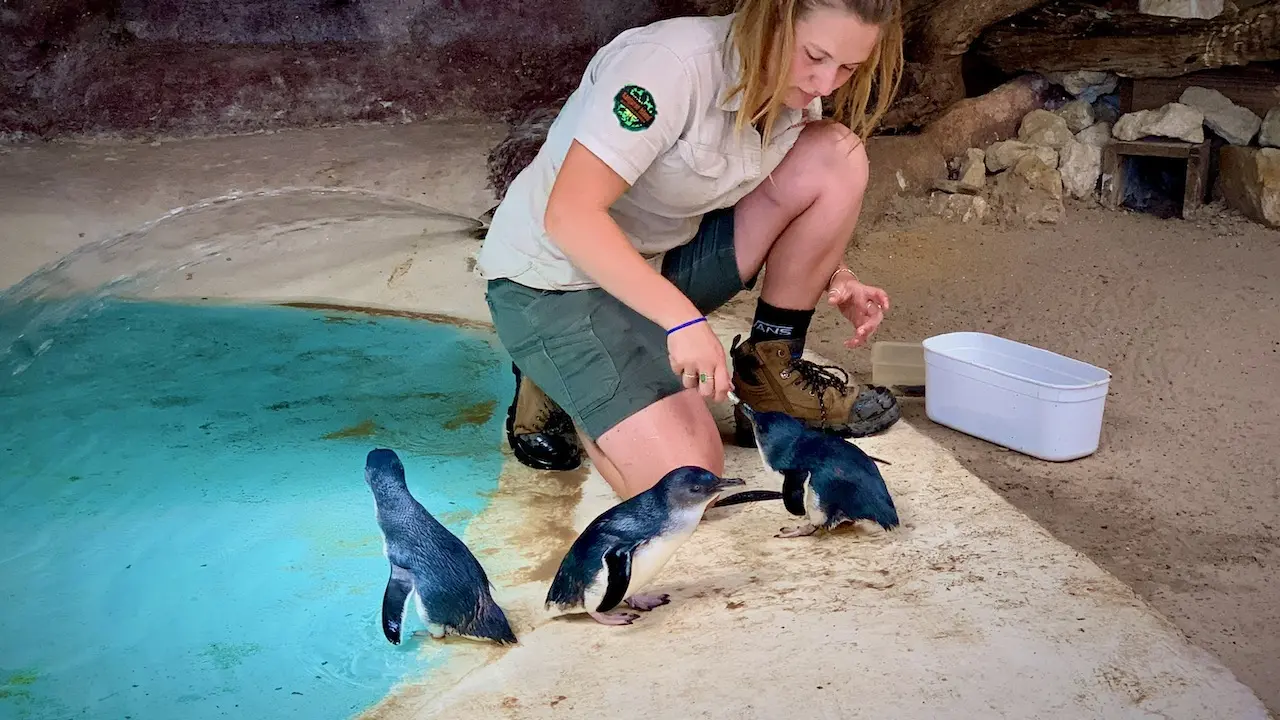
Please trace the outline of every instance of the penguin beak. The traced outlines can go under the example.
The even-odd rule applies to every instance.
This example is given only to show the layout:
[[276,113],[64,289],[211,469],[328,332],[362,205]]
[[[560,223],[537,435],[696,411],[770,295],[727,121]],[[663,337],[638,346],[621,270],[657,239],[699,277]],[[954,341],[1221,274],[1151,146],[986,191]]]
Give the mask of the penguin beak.
[[716,484],[716,490],[723,490],[731,487],[742,486],[746,484],[743,479],[735,478],[721,478]]

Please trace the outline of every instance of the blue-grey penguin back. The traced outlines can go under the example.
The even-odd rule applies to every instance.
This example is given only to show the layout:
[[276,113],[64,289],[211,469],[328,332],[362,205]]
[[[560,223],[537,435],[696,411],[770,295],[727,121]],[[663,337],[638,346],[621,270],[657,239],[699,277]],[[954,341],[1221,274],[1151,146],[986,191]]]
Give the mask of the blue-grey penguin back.
[[[810,482],[825,512],[834,519],[840,515],[850,521],[871,520],[886,530],[896,528],[900,523],[895,504],[881,473],[875,462],[856,445],[836,437],[825,436],[811,440],[812,448],[805,442],[797,451],[812,453],[814,457],[830,457],[823,470],[813,472]],[[815,461],[815,467],[821,467],[820,461]]]
[[782,473],[805,472],[818,503],[830,522],[843,518],[851,521],[870,520],[887,530],[899,526],[899,518],[894,502],[881,473],[874,460],[856,445],[837,436],[805,425],[797,419],[780,412],[751,412],[750,416],[754,426],[759,449],[770,468]]
[[393,450],[378,448],[369,452],[366,461],[366,479],[375,499],[378,523],[385,538],[387,558],[394,568],[404,568],[412,578],[413,587],[431,619],[463,635],[491,639],[505,644],[518,642],[505,615],[491,595],[489,580],[483,568],[468,547],[446,527],[434,518],[411,494],[406,484],[404,466]]

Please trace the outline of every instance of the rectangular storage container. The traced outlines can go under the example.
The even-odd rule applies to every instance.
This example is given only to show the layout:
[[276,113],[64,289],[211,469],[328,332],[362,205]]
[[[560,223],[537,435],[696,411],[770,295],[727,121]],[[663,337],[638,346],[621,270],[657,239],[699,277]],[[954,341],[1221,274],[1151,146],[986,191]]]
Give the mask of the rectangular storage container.
[[873,344],[871,353],[872,371],[872,383],[879,386],[909,388],[925,385],[925,364],[923,350],[920,342],[877,341]]
[[995,444],[1047,461],[1067,461],[1090,455],[1098,448],[1106,396],[1111,375],[1107,370],[1042,349],[989,334],[974,332],[956,332],[931,337],[923,341],[926,383],[926,414],[932,421]]

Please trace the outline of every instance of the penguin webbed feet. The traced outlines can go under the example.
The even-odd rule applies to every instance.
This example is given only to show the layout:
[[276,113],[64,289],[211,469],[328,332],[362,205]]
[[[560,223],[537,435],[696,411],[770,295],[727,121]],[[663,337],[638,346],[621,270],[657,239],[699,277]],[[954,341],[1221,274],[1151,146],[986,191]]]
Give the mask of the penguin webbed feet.
[[608,626],[631,625],[634,621],[640,617],[639,613],[626,611],[613,613],[603,613],[593,610],[589,610],[588,614],[599,623]]
[[649,611],[669,603],[670,599],[669,594],[639,594],[633,595],[625,600],[626,605],[636,610],[643,611]]
[[418,639],[422,639],[428,637],[438,641],[444,639],[446,635],[446,630],[443,625],[433,624],[423,629],[416,630],[411,633],[411,636]]
[[809,536],[815,533],[817,529],[816,525],[806,523],[798,526],[781,528],[779,532],[775,537],[782,538],[792,538]]

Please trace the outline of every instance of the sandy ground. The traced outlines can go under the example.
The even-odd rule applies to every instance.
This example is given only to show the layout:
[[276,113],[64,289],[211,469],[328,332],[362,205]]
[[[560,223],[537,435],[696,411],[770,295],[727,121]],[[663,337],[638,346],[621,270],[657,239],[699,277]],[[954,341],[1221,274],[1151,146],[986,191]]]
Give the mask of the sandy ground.
[[[1071,207],[1064,224],[1036,229],[956,226],[927,216],[917,203],[905,203],[862,235],[847,260],[866,282],[885,288],[894,304],[875,338],[915,342],[933,334],[961,330],[990,332],[1094,363],[1113,372],[1099,452],[1066,465],[1040,462],[938,426],[926,419],[923,400],[906,400],[904,417],[949,449],[969,469],[1036,521],[1131,585],[1194,641],[1215,653],[1277,713],[1280,707],[1280,385],[1280,234],[1226,211],[1194,221],[1162,220],[1146,214]],[[843,318],[825,308],[814,322],[812,347],[869,380],[870,352],[843,348],[848,332]],[[754,299],[737,302],[736,313],[750,314]]]
[[[1273,709],[1280,708],[1280,642],[1275,631],[1277,610],[1277,455],[1263,444],[1277,434],[1280,318],[1273,310],[1280,287],[1280,234],[1230,217],[1195,223],[1074,208],[1063,225],[1036,230],[954,227],[914,214],[909,204],[861,235],[849,261],[864,279],[887,289],[895,305],[877,338],[915,340],[951,329],[993,331],[1101,365],[1114,373],[1100,452],[1067,466],[1041,463],[934,426],[924,416],[922,403],[909,402],[898,442],[920,433],[952,450],[962,464],[1060,539],[1099,562],[1170,617],[1192,640],[1216,654]],[[76,245],[130,228],[199,197],[265,186],[325,184],[374,188],[478,215],[488,205],[472,188],[477,158],[500,137],[501,128],[416,126],[338,129],[159,145],[0,148],[0,215],[5,216],[0,286],[6,286]],[[869,351],[845,351],[843,321],[824,308],[815,323],[810,347],[856,370],[869,371]],[[947,560],[954,547],[918,549],[920,563],[959,562],[959,573],[999,574],[999,557],[968,551]],[[387,280],[389,303],[412,304],[419,299]],[[932,507],[958,528],[963,507]],[[677,583],[699,574],[694,562],[672,576]],[[748,315],[754,299],[745,296],[732,311]],[[910,488],[905,501],[921,504],[921,489]],[[432,262],[424,256],[406,278]],[[1040,601],[1063,600],[1044,589]],[[565,487],[566,504],[580,491]]]

